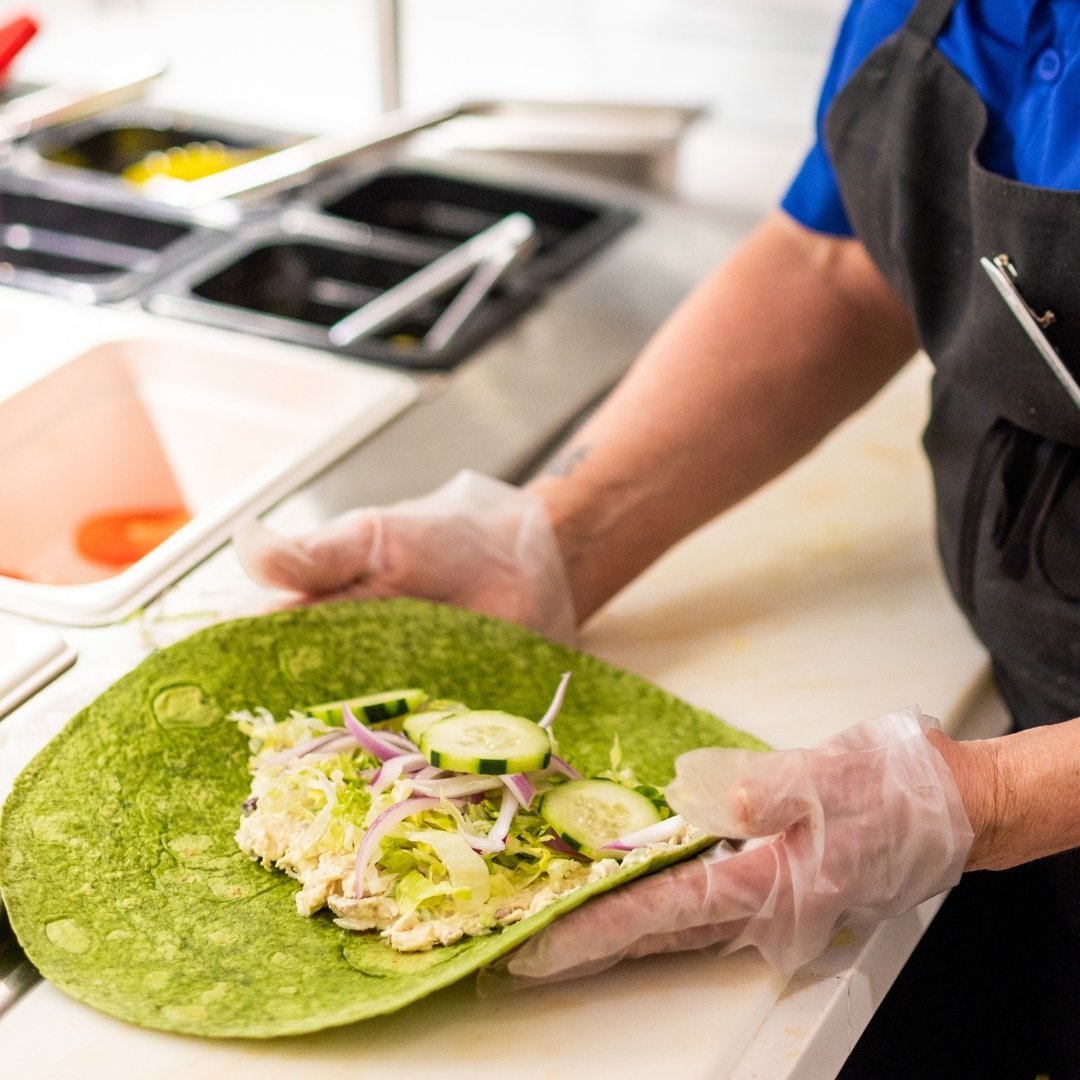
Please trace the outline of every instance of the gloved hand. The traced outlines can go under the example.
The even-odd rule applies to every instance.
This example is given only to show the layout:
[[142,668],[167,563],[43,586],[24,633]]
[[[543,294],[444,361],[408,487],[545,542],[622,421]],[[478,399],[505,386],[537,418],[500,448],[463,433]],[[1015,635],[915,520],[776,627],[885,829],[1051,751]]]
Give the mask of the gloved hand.
[[753,945],[775,969],[790,973],[823,951],[839,924],[851,916],[876,920],[899,914],[958,882],[974,837],[953,775],[925,733],[935,722],[913,708],[860,723],[815,748],[766,753],[712,748],[696,749],[677,758],[677,776],[665,793],[672,808],[710,835],[738,838],[772,837],[766,841],[751,840],[737,853],[721,844],[696,858],[602,895],[563,917],[483,974],[481,992],[573,978],[603,970],[625,958],[726,944],[725,953]]
[[347,512],[304,536],[283,538],[255,520],[241,527],[233,538],[238,559],[249,576],[262,585],[301,594],[302,600],[410,596],[448,603],[516,621],[563,643],[573,643],[577,629],[569,581],[542,501],[533,493],[466,469],[428,495],[386,507],[361,508]]

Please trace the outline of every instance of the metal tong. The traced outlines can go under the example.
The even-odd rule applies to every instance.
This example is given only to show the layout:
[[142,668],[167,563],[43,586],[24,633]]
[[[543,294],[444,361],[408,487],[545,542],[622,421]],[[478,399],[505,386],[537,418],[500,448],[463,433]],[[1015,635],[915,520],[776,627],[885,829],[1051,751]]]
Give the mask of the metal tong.
[[24,137],[46,127],[78,120],[141,96],[149,84],[163,74],[167,63],[157,54],[140,54],[109,65],[95,81],[89,83],[83,79],[64,81],[21,95],[0,107],[0,144]]
[[445,348],[451,343],[498,281],[507,271],[534,250],[539,241],[535,223],[524,213],[512,213],[435,260],[332,325],[328,330],[328,339],[334,346],[346,346],[396,321],[463,282],[464,286],[431,326],[423,340],[424,347],[432,351]]

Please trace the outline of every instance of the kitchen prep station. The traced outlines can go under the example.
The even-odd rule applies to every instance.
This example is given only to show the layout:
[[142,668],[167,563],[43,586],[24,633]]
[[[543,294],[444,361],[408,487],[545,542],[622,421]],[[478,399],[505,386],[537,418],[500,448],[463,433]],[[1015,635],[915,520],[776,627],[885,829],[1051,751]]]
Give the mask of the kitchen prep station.
[[[326,136],[270,131],[153,108],[137,100],[154,65],[143,61],[93,87],[8,87],[0,113],[0,322],[4,327],[0,376],[0,703],[1,789],[40,739],[146,655],[200,627],[265,606],[225,545],[234,526],[258,513],[283,531],[309,527],[353,506],[420,495],[466,466],[511,481],[525,479],[611,386],[673,306],[745,233],[746,221],[689,209],[670,196],[582,172],[580,147],[570,169],[494,151],[460,153],[439,134],[463,119],[511,113],[488,104],[418,116],[390,114],[367,130]],[[918,361],[799,467],[665,557],[586,628],[581,646],[778,747],[818,742],[858,718],[918,701],[953,733],[1001,720],[985,707],[985,660],[949,600],[931,545],[929,483],[918,447],[928,370]],[[936,900],[871,932],[844,931],[824,958],[786,985],[752,956],[673,956],[626,964],[585,982],[479,1001],[469,983],[455,984],[391,1016],[283,1041],[201,1041],[125,1025],[37,982],[0,1012],[0,1054],[19,1075],[142,1076],[150,1054],[160,1075],[381,1076],[468,1076],[493,1065],[519,1076],[648,1076],[812,1078],[836,1069],[938,906]],[[692,1040],[597,1039],[596,1032],[694,1031]],[[552,1033],[541,1056],[520,1054],[540,1029]],[[9,987],[27,972],[0,972]]]
[[[27,122],[0,176],[0,277],[14,363],[5,370],[9,504],[16,520],[0,557],[0,606],[78,624],[107,624],[127,614],[223,540],[242,515],[262,510],[401,413],[380,450],[373,446],[354,498],[393,499],[420,492],[464,466],[520,478],[610,386],[686,284],[646,265],[672,210],[625,189],[552,173],[546,183],[525,167],[478,171],[406,153],[407,140],[460,111],[384,118],[373,131],[306,138],[166,112],[128,101],[73,120]],[[131,524],[148,536],[157,524],[162,542],[127,560],[86,548],[99,518],[141,510],[152,519]],[[220,146],[219,158],[199,178],[130,169],[184,138],[183,148]],[[68,494],[35,524],[27,510],[40,487]],[[581,321],[575,309],[596,312],[573,342],[549,344],[553,331]],[[73,402],[83,403],[77,420],[66,418]]]

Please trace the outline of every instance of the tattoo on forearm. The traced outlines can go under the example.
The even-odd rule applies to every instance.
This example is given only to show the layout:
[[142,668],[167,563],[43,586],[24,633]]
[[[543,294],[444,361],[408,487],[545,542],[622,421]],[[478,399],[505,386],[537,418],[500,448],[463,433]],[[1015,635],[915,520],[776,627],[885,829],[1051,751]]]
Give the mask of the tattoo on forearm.
[[590,446],[586,444],[578,444],[556,454],[543,471],[545,475],[556,476],[567,476],[586,458],[591,450]]

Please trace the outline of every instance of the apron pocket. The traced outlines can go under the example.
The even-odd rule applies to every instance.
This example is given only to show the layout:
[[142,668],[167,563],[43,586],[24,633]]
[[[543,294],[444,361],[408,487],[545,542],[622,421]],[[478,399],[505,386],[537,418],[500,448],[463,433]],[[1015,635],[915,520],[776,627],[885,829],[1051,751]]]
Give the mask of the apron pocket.
[[1080,449],[1058,444],[1051,468],[1053,472],[1053,484],[1034,530],[1034,549],[1039,570],[1047,584],[1059,597],[1080,603]]

